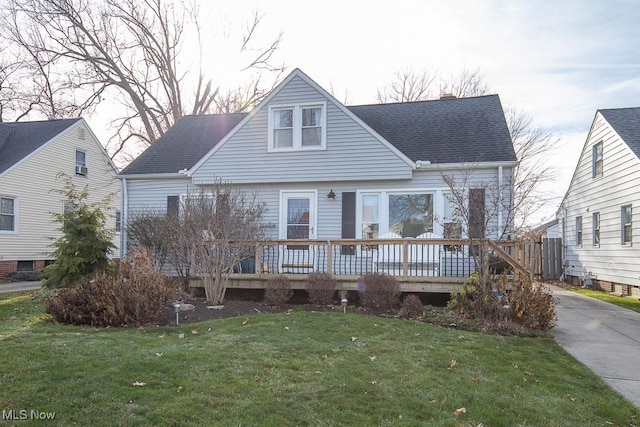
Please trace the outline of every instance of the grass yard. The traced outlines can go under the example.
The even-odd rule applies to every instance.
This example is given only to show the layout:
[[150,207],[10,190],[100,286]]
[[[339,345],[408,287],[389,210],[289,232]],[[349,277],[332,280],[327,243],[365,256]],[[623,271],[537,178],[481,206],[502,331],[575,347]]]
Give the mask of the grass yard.
[[604,291],[600,290],[573,287],[568,290],[584,295],[601,300],[638,312],[640,312],[640,300],[629,297],[624,297],[608,293]]
[[54,325],[45,321],[42,301],[23,294],[0,294],[0,404],[3,414],[27,415],[18,425],[42,424],[31,415],[56,414],[50,425],[135,426],[162,425],[285,426],[294,425],[351,426],[434,425],[537,426],[640,425],[640,412],[548,338],[507,338],[443,328],[419,322],[351,314],[295,311],[285,314],[266,314],[226,319],[175,327],[152,327],[144,329],[103,329]]

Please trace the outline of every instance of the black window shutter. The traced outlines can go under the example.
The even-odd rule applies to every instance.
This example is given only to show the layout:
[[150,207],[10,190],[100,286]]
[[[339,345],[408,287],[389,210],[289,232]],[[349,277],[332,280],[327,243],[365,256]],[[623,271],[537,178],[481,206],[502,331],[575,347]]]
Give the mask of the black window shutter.
[[171,215],[176,216],[179,214],[179,196],[167,196],[167,215]]
[[[342,201],[342,233],[341,237],[345,239],[352,239],[356,237],[356,192],[343,192],[341,197]],[[351,245],[349,246],[341,246],[341,255],[351,255],[355,254],[355,246]]]

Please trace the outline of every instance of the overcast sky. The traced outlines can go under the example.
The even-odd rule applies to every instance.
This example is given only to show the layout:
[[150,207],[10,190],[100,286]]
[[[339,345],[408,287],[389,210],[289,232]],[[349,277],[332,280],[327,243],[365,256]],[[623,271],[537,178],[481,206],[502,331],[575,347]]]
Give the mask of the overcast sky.
[[[430,70],[446,75],[457,73],[464,69],[480,69],[493,93],[499,94],[503,105],[524,110],[539,125],[552,132],[560,141],[551,161],[559,168],[558,180],[552,187],[557,199],[541,216],[553,217],[557,204],[567,188],[576,163],[597,109],[640,106],[640,0],[590,0],[576,1],[548,0],[424,0],[364,1],[234,0],[213,2],[214,13],[203,7],[204,21],[214,26],[222,17],[232,24],[256,7],[264,14],[261,35],[268,42],[280,31],[285,35],[278,56],[290,69],[300,68],[320,85],[351,105],[375,102],[376,90],[391,81],[399,69]],[[221,64],[219,51],[214,60]]]

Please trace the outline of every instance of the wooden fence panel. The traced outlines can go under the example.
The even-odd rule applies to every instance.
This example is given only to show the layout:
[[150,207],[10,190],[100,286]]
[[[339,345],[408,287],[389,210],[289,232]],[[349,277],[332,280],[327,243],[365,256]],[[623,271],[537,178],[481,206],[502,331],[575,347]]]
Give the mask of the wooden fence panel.
[[536,239],[526,239],[520,243],[522,256],[520,261],[525,267],[531,271],[534,276],[539,277],[545,280],[555,280],[559,279],[562,273],[562,238],[545,238],[540,240]]
[[562,238],[544,238],[542,241],[542,277],[546,280],[555,280],[559,279],[562,273]]

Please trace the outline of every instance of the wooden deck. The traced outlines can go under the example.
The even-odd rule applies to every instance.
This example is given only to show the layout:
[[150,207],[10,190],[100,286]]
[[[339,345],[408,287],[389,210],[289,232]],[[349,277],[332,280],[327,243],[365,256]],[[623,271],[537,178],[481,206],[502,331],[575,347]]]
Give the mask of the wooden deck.
[[[511,277],[529,273],[519,261],[519,247],[517,242],[508,241],[490,242],[450,239],[388,239],[290,240],[278,240],[255,242],[237,242],[238,250],[243,252],[243,260],[230,276],[228,288],[247,289],[265,289],[269,278],[276,274],[288,277],[293,289],[305,289],[309,274],[314,272],[329,273],[338,280],[337,291],[359,291],[358,279],[365,273],[376,272],[390,274],[399,280],[401,292],[432,293],[448,293],[460,291],[464,280],[475,271],[473,257],[469,255],[479,244],[486,244],[493,258],[500,261],[509,268]],[[190,279],[190,288],[202,287],[201,279]]]

